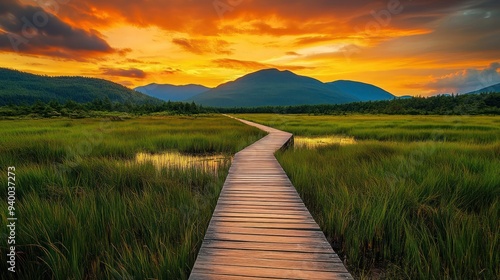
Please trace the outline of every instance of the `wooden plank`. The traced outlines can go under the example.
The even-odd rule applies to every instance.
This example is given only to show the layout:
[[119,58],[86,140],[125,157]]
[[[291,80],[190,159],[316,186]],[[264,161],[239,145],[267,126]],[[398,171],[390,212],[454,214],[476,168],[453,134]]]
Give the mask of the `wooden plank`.
[[251,260],[256,259],[264,259],[294,260],[307,261],[322,262],[326,262],[341,263],[340,259],[338,258],[336,254],[332,254],[323,252],[317,252],[316,254],[312,254],[307,252],[288,252],[284,255],[282,251],[259,250],[253,249],[254,250],[244,249],[222,249],[212,248],[209,250],[200,251],[200,256],[204,255],[217,257],[216,256],[238,257],[245,256],[246,258]]
[[317,224],[313,223],[298,223],[294,224],[286,223],[260,223],[244,222],[234,223],[236,222],[213,221],[210,225],[217,226],[237,227],[254,228],[258,228],[285,229],[308,230],[318,230]]
[[257,213],[251,212],[253,213],[243,212],[239,213],[237,212],[221,211],[218,211],[213,213],[217,213],[218,218],[219,217],[241,217],[262,218],[281,218],[288,219],[304,219],[311,218],[306,215],[294,214],[290,214],[286,212],[282,214],[264,213]]
[[281,199],[277,198],[273,199],[269,198],[261,198],[263,199],[255,198],[236,197],[232,196],[225,196],[219,198],[221,204],[240,204],[259,205],[288,206],[288,205],[295,206],[299,206],[303,203],[297,199]]
[[215,240],[237,241],[252,242],[280,243],[289,243],[298,244],[296,243],[315,245],[329,245],[326,242],[317,238],[311,238],[311,236],[304,237],[288,236],[264,235],[245,234],[237,233],[236,234],[230,233],[214,232],[210,232],[205,237],[206,239]]
[[[204,272],[201,272],[193,271],[188,279],[193,280],[246,280],[244,279],[253,280],[267,280],[274,279],[266,277],[264,278],[252,276],[249,277],[245,276],[238,276],[230,275],[216,274]],[[275,279],[279,279],[280,278],[273,278]]]
[[214,213],[220,215],[220,213],[228,214],[232,214],[236,215],[241,214],[245,214],[252,215],[250,214],[259,215],[263,215],[267,214],[274,215],[291,215],[302,216],[307,215],[307,212],[303,210],[286,211],[286,210],[278,209],[274,209],[252,208],[245,208],[233,207],[225,206],[227,207],[220,206],[222,207],[218,207]]
[[284,218],[273,218],[251,217],[222,217],[218,216],[212,218],[212,221],[221,222],[234,222],[239,223],[243,222],[244,223],[248,222],[259,223],[278,223],[299,224],[308,223],[315,224],[315,221],[311,218],[299,218],[301,219],[291,218],[286,219]]
[[321,237],[323,233],[321,231],[307,230],[294,230],[290,229],[286,230],[282,229],[271,229],[253,228],[231,227],[217,227],[217,229],[212,232],[234,233],[244,234],[261,235],[274,236],[272,235],[281,236],[310,237]]
[[250,194],[252,193],[246,194],[238,194],[230,193],[224,192],[226,193],[221,194],[221,198],[233,199],[237,199],[241,201],[243,200],[258,201],[281,201],[288,202],[288,201],[292,202],[303,203],[302,202],[299,197],[295,196],[294,197],[292,193],[286,194]]
[[283,206],[263,205],[247,205],[235,204],[237,205],[231,204],[222,204],[217,206],[217,211],[236,211],[240,210],[249,212],[253,211],[256,213],[264,213],[268,212],[281,213],[285,214],[286,213],[303,213],[307,210],[303,208],[292,208]]
[[282,147],[292,136],[291,134],[250,122],[241,121],[268,132],[268,135],[236,154],[225,183],[191,274],[189,279],[219,279],[224,280],[247,279],[352,279],[305,206],[286,174],[274,157],[274,152]]
[[280,207],[273,207],[265,206],[267,207],[257,206],[247,205],[243,207],[227,205],[217,205],[215,211],[220,212],[244,212],[249,213],[247,212],[258,213],[270,213],[293,214],[302,214],[307,215],[308,213],[306,208],[300,208],[292,209]]
[[239,201],[259,201],[263,202],[267,201],[276,202],[283,202],[302,203],[301,199],[300,198],[287,195],[280,196],[274,195],[240,195],[228,194],[224,193],[220,199],[224,199],[233,200],[236,198]]
[[308,252],[312,253],[319,252],[328,252],[333,253],[333,249],[327,244],[323,243],[311,243],[313,244],[305,243],[284,243],[262,242],[253,241],[253,242],[236,241],[226,240],[222,241],[220,240],[216,240],[204,239],[203,245],[207,248],[232,249],[262,250],[283,252],[285,255],[287,251],[288,252]]
[[316,271],[306,270],[307,266],[305,263],[304,266],[297,269],[284,269],[260,267],[256,268],[252,267],[241,266],[212,264],[204,264],[200,263],[197,269],[201,272],[205,271],[209,273],[214,273],[228,275],[254,277],[268,277],[282,279],[311,279],[326,280],[347,279],[351,279],[349,273],[324,271]]
[[247,258],[242,256],[238,257],[218,256],[205,256],[207,255],[199,257],[200,262],[206,265],[215,264],[219,264],[231,263],[231,265],[251,267],[281,268],[282,269],[296,269],[301,267],[307,265],[306,269],[312,271],[322,271],[343,272],[347,272],[344,267],[342,263],[324,262],[307,261],[297,260],[286,260],[274,259],[258,258],[252,259],[252,263],[249,263]]

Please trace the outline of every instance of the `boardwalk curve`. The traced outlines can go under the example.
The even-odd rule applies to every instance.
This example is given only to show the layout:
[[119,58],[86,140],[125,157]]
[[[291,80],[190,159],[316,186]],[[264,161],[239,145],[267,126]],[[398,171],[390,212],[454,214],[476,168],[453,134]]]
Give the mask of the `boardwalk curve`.
[[236,154],[221,193],[195,264],[189,279],[218,279],[223,280],[240,279],[353,279],[331,247],[319,227],[310,214],[284,171],[274,156],[275,152],[293,139],[292,134],[240,119],[245,124],[256,127],[269,133],[268,135]]

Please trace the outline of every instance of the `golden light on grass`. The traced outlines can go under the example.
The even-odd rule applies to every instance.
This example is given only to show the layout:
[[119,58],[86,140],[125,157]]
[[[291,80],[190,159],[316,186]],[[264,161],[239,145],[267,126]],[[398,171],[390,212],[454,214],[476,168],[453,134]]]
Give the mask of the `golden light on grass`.
[[333,145],[340,145],[342,146],[347,145],[351,145],[356,144],[356,140],[353,137],[337,135],[331,135],[333,136],[317,137],[294,137],[294,146],[298,148],[303,148],[314,149],[318,147]]
[[220,167],[225,165],[232,160],[232,158],[222,154],[208,155],[194,155],[184,154],[174,151],[168,152],[156,154],[144,153],[138,153],[135,158],[135,162],[140,164],[148,162],[152,163],[157,169],[169,168],[192,169],[196,169],[204,172],[208,172],[216,174]]

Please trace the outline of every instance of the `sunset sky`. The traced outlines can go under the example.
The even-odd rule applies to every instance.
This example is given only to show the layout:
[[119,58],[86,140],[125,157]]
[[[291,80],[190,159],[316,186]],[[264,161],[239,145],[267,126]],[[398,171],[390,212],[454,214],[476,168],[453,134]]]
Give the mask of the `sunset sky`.
[[345,79],[372,83],[385,89],[396,95],[429,95],[438,93],[463,92],[485,87],[500,82],[500,0],[441,0],[382,0],[341,1],[325,0],[133,0],[0,0],[0,66],[34,73],[52,75],[79,75],[103,78],[131,87],[154,83],[185,84],[192,83],[214,86],[260,69],[269,68],[287,69],[301,75],[311,76],[324,82]]

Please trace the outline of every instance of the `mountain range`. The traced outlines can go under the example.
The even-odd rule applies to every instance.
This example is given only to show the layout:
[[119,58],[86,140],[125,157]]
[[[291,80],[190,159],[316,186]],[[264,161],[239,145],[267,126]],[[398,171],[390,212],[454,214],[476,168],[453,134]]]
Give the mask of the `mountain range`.
[[474,94],[487,93],[496,92],[500,92],[500,83],[498,84],[492,85],[488,87],[483,88],[478,90],[466,93],[464,94]]
[[187,85],[181,85],[159,84],[153,83],[148,85],[135,88],[135,90],[144,94],[166,101],[184,101],[210,89],[210,88],[200,85],[191,84]]
[[[222,84],[214,88],[210,88],[193,84],[182,86],[151,84],[133,90],[118,84],[102,79],[79,77],[51,77],[31,74],[10,69],[0,68],[0,106],[11,104],[33,104],[38,100],[45,102],[56,100],[63,103],[69,100],[81,103],[90,102],[94,100],[107,98],[114,103],[121,103],[130,102],[136,104],[159,103],[163,100],[193,102],[206,106],[221,107],[289,106],[294,105],[337,104],[353,102],[385,100],[391,100],[397,97],[376,86],[359,82],[343,80],[325,83],[309,77],[301,76],[289,71],[282,71],[275,69],[267,69],[248,74],[233,81]],[[471,92],[469,94],[488,92],[500,92],[500,83],[486,88]]]
[[368,84],[359,82],[343,80],[327,83],[308,77],[298,75],[290,71],[282,71],[275,69],[266,69],[248,74],[233,81],[205,90],[200,86],[189,85],[185,86],[160,85],[156,84],[136,88],[137,91],[165,100],[194,102],[205,106],[220,107],[246,107],[269,106],[281,106],[327,104],[337,104],[362,101],[390,100],[396,97],[381,88]]
[[334,82],[326,83],[326,84],[343,92],[350,94],[354,96],[361,101],[370,101],[387,100],[391,100],[395,98],[395,96],[388,92],[378,87],[373,85],[360,82],[344,80],[340,80]]
[[276,69],[267,69],[246,75],[234,81],[223,84],[215,88],[195,96],[188,100],[205,106],[222,107],[247,107],[270,106],[282,106],[312,104],[330,104],[354,102],[360,100],[352,96],[340,91],[315,79],[303,76],[299,76],[289,71],[280,71]]
[[71,100],[80,103],[90,102],[96,99],[103,99],[108,98],[112,102],[124,103],[129,102],[137,104],[154,103],[162,102],[157,99],[130,89],[121,85],[103,79],[80,77],[51,77],[31,74],[15,70],[0,68],[0,106],[12,104],[16,105],[25,104],[32,104],[37,101],[48,102],[55,100],[61,103]]

